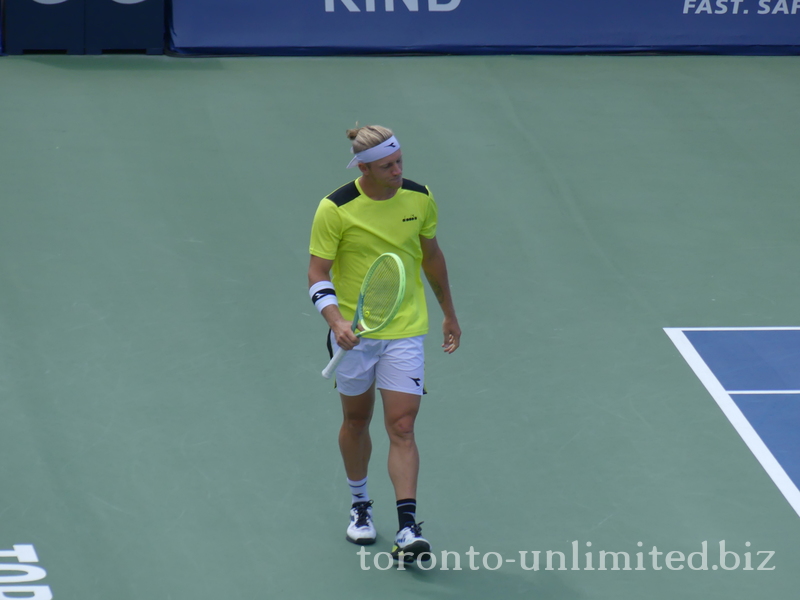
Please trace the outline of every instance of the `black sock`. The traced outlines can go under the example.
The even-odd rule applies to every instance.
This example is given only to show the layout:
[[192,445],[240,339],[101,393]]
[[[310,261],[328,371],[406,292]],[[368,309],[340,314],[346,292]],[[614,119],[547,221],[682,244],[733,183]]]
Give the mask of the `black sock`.
[[416,500],[412,498],[397,501],[397,507],[399,523],[399,530],[415,524]]

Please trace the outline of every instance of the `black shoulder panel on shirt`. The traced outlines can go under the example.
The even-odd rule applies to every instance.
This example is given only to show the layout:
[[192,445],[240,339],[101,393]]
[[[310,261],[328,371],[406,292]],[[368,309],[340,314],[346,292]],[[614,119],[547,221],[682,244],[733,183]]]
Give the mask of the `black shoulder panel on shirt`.
[[430,195],[428,189],[423,185],[417,183],[411,180],[403,179],[402,188],[405,189],[421,193],[426,195]]
[[358,197],[360,193],[354,181],[341,187],[326,197],[340,207]]

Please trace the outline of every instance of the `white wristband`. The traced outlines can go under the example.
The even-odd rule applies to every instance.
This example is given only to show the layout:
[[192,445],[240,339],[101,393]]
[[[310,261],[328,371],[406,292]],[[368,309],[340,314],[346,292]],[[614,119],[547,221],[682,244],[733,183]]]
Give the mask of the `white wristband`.
[[321,313],[324,308],[331,305],[338,305],[338,301],[333,284],[329,281],[321,281],[312,285],[309,289],[309,294],[312,301],[319,312]]

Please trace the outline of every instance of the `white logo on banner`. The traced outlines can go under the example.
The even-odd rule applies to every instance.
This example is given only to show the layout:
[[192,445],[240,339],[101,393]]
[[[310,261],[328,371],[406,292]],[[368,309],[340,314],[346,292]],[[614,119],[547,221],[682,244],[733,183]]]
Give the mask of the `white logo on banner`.
[[112,0],[116,3],[123,4],[135,4],[140,3],[146,1],[144,0]]
[[[750,11],[746,8],[740,9],[740,5],[747,6],[747,4],[743,4],[746,0],[684,0],[683,14],[688,14],[692,12],[697,15],[701,14],[716,15],[728,14],[737,15],[747,15]],[[769,14],[776,15],[778,14],[793,15],[800,13],[800,0],[758,0],[759,9],[757,15],[764,15]],[[769,5],[774,2],[774,8]],[[791,12],[789,7],[791,1]]]
[[[427,0],[428,7],[428,11],[433,12],[443,12],[455,10],[460,4],[461,0]],[[407,9],[412,12],[419,12],[419,0],[396,0],[405,5]],[[339,0],[349,12],[362,12],[354,0]],[[364,0],[365,8],[366,12],[376,12],[376,3],[381,0]],[[386,12],[394,12],[395,8],[395,0],[384,0],[384,8]],[[334,12],[335,8],[336,0],[325,0],[325,12]]]

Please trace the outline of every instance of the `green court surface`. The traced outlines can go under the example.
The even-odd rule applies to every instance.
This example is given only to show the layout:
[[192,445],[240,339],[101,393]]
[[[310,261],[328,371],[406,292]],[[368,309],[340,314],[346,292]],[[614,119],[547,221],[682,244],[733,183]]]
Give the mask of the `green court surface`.
[[[31,544],[47,577],[34,583],[10,583],[18,573],[0,570],[0,585],[48,585],[56,600],[203,600],[349,598],[695,600],[798,597],[800,521],[664,333],[664,326],[798,326],[800,60],[795,57],[557,57],[224,58],[25,56],[0,58],[0,550]],[[307,297],[308,233],[318,200],[349,179],[346,129],[357,122],[390,125],[403,143],[406,177],[431,186],[440,208],[440,232],[464,337],[456,355],[440,354],[439,312],[432,302],[426,395],[416,431],[422,455],[418,515],[437,555],[450,550],[449,568],[380,570],[344,540],[349,496],[336,442],[340,413],[337,393],[318,373],[326,363],[324,324]],[[385,468],[386,442],[378,413],[370,485],[380,539],[370,552],[388,552],[396,527],[393,492]],[[720,542],[741,559],[738,568],[717,568]],[[614,565],[602,552],[627,552],[631,569]],[[530,565],[539,550],[539,571],[522,569],[520,552]]]

